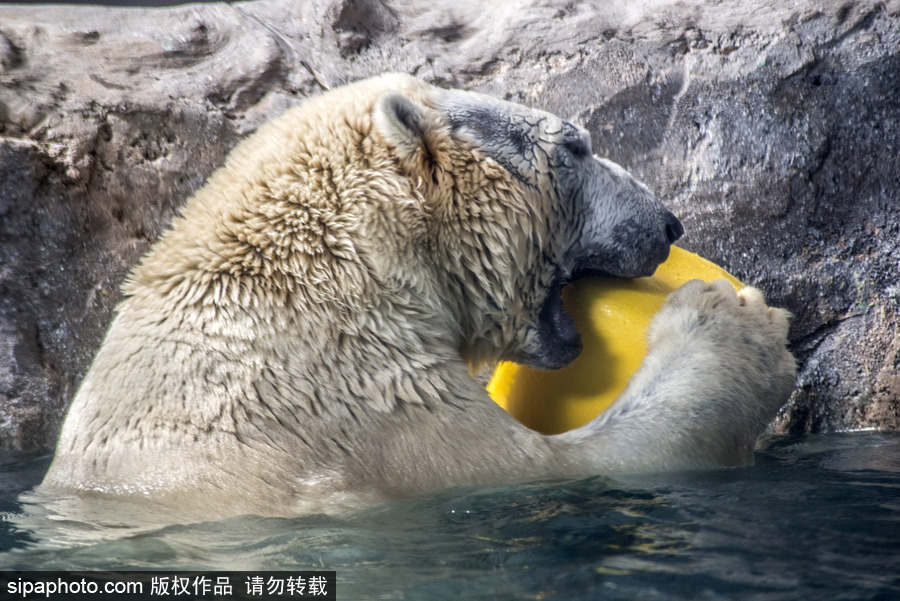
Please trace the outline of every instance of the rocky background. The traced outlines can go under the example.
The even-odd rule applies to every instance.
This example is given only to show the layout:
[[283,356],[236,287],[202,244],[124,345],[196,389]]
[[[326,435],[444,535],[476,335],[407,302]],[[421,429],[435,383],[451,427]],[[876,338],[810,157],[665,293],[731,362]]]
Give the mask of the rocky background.
[[43,450],[53,446],[62,415],[104,334],[126,274],[188,196],[223,159],[229,148],[267,119],[325,89],[387,70],[405,71],[442,85],[478,90],[570,117],[589,128],[597,152],[626,166],[666,200],[688,229],[681,245],[719,263],[795,314],[790,340],[801,364],[797,391],[773,427],[783,432],[900,427],[900,307],[900,2],[779,0],[610,2],[441,0],[261,0],[247,3],[194,5],[161,9],[0,6],[0,447]]

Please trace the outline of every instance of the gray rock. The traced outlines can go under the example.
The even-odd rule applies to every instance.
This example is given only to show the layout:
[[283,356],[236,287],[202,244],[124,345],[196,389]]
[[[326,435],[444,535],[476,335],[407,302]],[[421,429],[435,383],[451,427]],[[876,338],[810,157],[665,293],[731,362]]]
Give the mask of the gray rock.
[[0,446],[43,450],[53,446],[62,415],[105,332],[127,271],[163,229],[182,202],[223,159],[229,148],[267,119],[321,90],[387,70],[407,71],[439,84],[475,89],[572,117],[590,129],[596,151],[628,167],[664,198],[686,224],[683,245],[719,263],[796,314],[790,338],[801,365],[797,391],[774,425],[776,430],[795,432],[873,427],[900,428],[900,331],[897,326],[900,250],[900,3],[750,0],[743,3],[669,2],[459,1],[261,0],[242,4],[193,5],[164,9],[0,6]]

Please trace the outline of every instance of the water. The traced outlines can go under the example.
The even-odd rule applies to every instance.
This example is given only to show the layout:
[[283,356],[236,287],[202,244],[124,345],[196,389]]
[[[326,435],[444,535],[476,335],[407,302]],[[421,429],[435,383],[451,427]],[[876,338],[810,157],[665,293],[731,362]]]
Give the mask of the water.
[[768,439],[751,468],[608,479],[596,478],[478,489],[457,489],[375,508],[350,518],[315,516],[292,519],[248,517],[138,531],[121,524],[104,526],[42,518],[40,508],[17,500],[17,495],[39,481],[50,459],[14,454],[0,457],[0,569],[244,569],[336,569],[339,599],[484,600],[567,599],[689,600],[702,599],[757,600],[900,600],[900,434],[855,433]]

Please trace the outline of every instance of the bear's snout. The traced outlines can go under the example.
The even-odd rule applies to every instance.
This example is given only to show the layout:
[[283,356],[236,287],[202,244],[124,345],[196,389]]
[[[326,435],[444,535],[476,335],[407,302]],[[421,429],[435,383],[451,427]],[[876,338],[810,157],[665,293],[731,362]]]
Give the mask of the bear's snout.
[[671,211],[667,211],[666,218],[666,227],[665,225],[666,236],[670,244],[675,242],[683,236],[684,232],[684,228],[680,221]]

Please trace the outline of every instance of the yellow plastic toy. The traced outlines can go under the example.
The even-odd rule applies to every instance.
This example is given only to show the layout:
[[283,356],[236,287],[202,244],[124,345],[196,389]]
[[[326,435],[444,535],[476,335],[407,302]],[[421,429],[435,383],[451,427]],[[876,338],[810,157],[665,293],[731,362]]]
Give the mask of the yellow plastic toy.
[[638,368],[646,352],[645,333],[652,318],[662,306],[669,293],[694,278],[709,281],[726,278],[739,290],[744,285],[723,269],[697,255],[673,246],[667,261],[660,265],[653,276],[631,280],[585,278],[572,283],[563,290],[563,304],[582,336],[583,352],[571,365],[557,371],[542,371],[511,363],[500,363],[487,386],[492,398],[526,426],[547,434],[560,433],[583,425],[607,409],[624,389],[632,375]]

